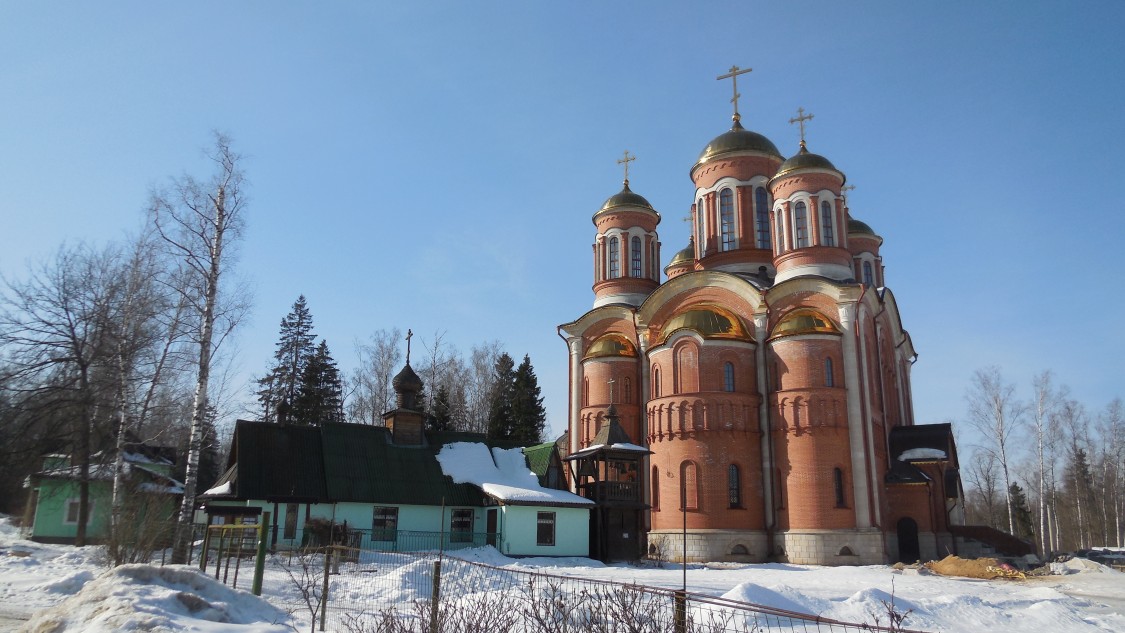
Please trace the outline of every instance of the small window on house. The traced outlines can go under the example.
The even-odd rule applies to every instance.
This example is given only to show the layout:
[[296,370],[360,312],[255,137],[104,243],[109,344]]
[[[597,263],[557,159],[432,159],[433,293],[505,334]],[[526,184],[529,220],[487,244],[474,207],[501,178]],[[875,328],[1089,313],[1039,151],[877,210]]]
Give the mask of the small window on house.
[[659,511],[660,507],[659,469],[655,466],[652,467],[651,484],[651,505],[653,511]]
[[397,537],[398,507],[375,507],[373,510],[373,519],[371,541],[395,541]]
[[741,491],[740,468],[735,464],[731,464],[728,468],[728,500],[730,508],[741,508]]
[[771,242],[769,216],[768,201],[765,189],[759,186],[755,191],[756,222],[757,226],[757,248],[768,250],[771,248]]
[[826,387],[834,387],[834,380],[833,363],[831,357],[826,357],[824,361],[824,383]]
[[642,278],[642,259],[641,240],[638,236],[631,237],[630,248],[631,270],[631,276],[635,278]]
[[611,237],[609,244],[609,278],[616,278],[620,277],[620,245],[618,237]]
[[805,202],[797,202],[795,206],[794,215],[794,235],[795,237],[794,248],[803,248],[809,246],[809,240],[807,210]]
[[870,262],[865,261],[862,268],[863,270],[863,284],[870,287],[874,285],[873,267]]
[[555,546],[555,540],[556,512],[537,512],[537,537],[536,544],[539,546]]
[[724,390],[727,392],[735,392],[735,373],[733,364],[727,361],[724,365]]
[[832,214],[832,205],[827,201],[822,201],[820,206],[821,218],[821,222],[822,244],[826,246],[835,246],[834,233],[834,226]]
[[681,510],[699,510],[698,487],[698,468],[696,464],[689,461],[684,461],[681,466]]
[[842,469],[838,468],[834,468],[834,483],[835,501],[837,509],[846,507],[845,500],[844,478]]
[[451,516],[450,531],[450,542],[457,543],[468,543],[473,541],[473,525],[474,511],[471,509],[454,509]]
[[[68,524],[77,525],[79,521],[80,507],[80,499],[76,498],[66,500],[66,515],[64,520],[64,524]],[[95,510],[95,501],[91,498],[88,502],[86,526],[89,526]]]
[[736,246],[735,239],[735,226],[733,193],[731,189],[727,188],[720,191],[720,220],[721,242],[721,251],[727,251],[734,250]]

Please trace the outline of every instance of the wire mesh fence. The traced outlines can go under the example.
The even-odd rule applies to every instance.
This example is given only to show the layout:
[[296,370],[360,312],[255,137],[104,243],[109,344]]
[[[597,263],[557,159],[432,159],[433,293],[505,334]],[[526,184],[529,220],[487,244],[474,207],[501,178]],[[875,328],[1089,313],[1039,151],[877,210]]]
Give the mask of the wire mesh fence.
[[314,630],[350,633],[398,633],[607,632],[740,633],[775,631],[906,631],[889,611],[882,620],[892,626],[875,623],[850,623],[695,593],[492,566],[430,553],[407,553],[334,547],[274,554],[267,565],[265,594],[270,600],[308,618]]

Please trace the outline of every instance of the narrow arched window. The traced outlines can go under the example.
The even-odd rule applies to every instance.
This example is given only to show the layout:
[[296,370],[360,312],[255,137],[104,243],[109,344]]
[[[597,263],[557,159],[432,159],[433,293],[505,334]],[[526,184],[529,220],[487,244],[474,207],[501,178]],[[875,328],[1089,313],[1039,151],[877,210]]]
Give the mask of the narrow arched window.
[[686,461],[681,464],[681,492],[680,496],[681,504],[681,510],[699,510],[698,484],[698,468],[696,464],[690,461]]
[[609,278],[618,278],[620,275],[620,248],[619,239],[616,237],[611,237],[609,244]]
[[820,206],[821,222],[822,244],[826,246],[835,246],[834,231],[834,226],[832,214],[832,205],[827,201],[822,201]]
[[836,507],[841,508],[846,507],[845,498],[844,478],[842,468],[834,468],[834,485],[835,501]]
[[864,260],[863,265],[863,281],[864,285],[869,286],[873,286],[874,284],[873,268],[870,262]]
[[777,252],[780,253],[785,251],[784,234],[784,226],[783,209],[779,208],[776,212],[776,218],[777,230],[776,234]]
[[698,254],[698,257],[702,257],[705,253],[705,248],[706,244],[705,240],[706,230],[705,232],[706,216],[706,205],[705,198],[700,198],[697,204],[696,216],[697,222],[697,237],[696,241]]
[[734,365],[730,362],[726,362],[724,365],[724,390],[727,392],[735,392],[735,376]]
[[630,251],[631,263],[631,277],[638,278],[642,276],[642,258],[641,241],[639,237],[635,236],[631,239]]
[[589,383],[589,378],[584,378],[583,395],[583,406],[589,406],[590,402]]
[[807,208],[804,202],[797,202],[795,206],[794,215],[794,233],[795,237],[794,248],[803,248],[809,246]]
[[764,188],[758,187],[755,192],[756,221],[757,227],[757,248],[767,250],[771,248],[771,243],[768,200],[766,192]]
[[626,404],[632,404],[632,391],[631,380],[628,376],[623,379],[623,402]]
[[651,386],[652,398],[657,398],[661,397],[661,391],[660,370],[658,367],[653,369],[652,376],[652,384]]
[[656,250],[656,245],[655,241],[651,241],[649,251],[649,277],[654,280],[659,278],[658,265]]
[[660,475],[658,467],[654,466],[652,467],[651,482],[651,505],[653,511],[659,511],[660,507],[660,481],[659,477]]
[[826,357],[824,360],[824,383],[826,387],[834,387],[834,382],[833,363],[831,357]]
[[735,464],[730,464],[728,468],[728,502],[730,508],[741,508],[741,489],[740,472],[739,467]]
[[736,245],[733,191],[727,187],[720,192],[720,220],[721,242],[721,250],[725,252],[735,249]]

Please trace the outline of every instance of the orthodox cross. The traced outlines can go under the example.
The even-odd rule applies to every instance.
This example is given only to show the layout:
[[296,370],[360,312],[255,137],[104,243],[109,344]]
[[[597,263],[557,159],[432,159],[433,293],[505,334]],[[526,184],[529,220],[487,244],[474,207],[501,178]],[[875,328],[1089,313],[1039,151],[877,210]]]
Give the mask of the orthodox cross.
[[800,128],[800,140],[802,148],[805,144],[805,122],[814,118],[814,114],[805,114],[803,107],[799,107],[797,111],[798,112],[798,116],[789,120],[790,124],[798,123]]
[[728,78],[732,78],[733,95],[731,102],[734,106],[734,113],[733,117],[736,122],[740,117],[738,110],[738,99],[740,95],[737,90],[737,76],[743,74],[751,72],[752,68],[741,69],[736,65],[732,65],[727,74],[716,77],[717,80],[722,80]]
[[843,198],[844,206],[847,207],[847,200],[848,192],[855,189],[855,185],[846,185],[841,187],[841,197]]
[[617,164],[624,164],[624,183],[627,187],[629,181],[628,178],[628,163],[636,160],[635,156],[631,156],[626,149],[623,154],[623,158],[617,160]]
[[409,365],[410,359],[411,339],[413,335],[412,330],[408,329],[408,332],[406,336],[407,347],[406,360],[406,364]]
[[610,393],[610,403],[613,404],[614,400],[614,389],[615,379],[611,378],[607,381]]

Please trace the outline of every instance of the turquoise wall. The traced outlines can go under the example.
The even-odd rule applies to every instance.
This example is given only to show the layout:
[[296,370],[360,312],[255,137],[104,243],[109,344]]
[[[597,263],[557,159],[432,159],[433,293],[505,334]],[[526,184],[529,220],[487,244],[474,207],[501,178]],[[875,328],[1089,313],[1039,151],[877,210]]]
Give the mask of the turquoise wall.
[[[515,556],[574,556],[585,557],[589,556],[589,525],[590,509],[583,507],[579,508],[524,506],[503,506],[503,540],[499,550],[506,555]],[[555,546],[537,546],[537,525],[538,513],[544,511],[555,512]]]
[[[48,539],[74,539],[77,535],[77,523],[66,523],[67,502],[72,499],[76,501],[79,497],[79,486],[77,482],[66,480],[41,480],[38,487],[39,492],[33,522],[32,537]],[[93,481],[89,486],[89,498],[92,510],[87,527],[87,538],[94,540],[103,539],[108,535],[109,527],[110,502],[112,489],[108,482]]]

